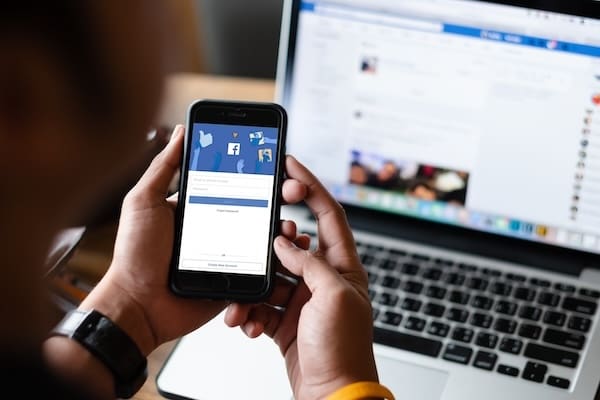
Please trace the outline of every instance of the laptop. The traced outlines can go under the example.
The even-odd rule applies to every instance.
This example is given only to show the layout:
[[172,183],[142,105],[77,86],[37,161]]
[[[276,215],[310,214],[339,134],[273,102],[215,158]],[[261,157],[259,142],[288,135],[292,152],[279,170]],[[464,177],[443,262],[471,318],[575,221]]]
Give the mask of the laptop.
[[[278,65],[277,100],[287,108],[290,117],[287,150],[314,171],[346,209],[362,261],[367,270],[374,313],[375,353],[381,380],[400,398],[457,400],[474,399],[595,399],[600,391],[600,342],[598,320],[600,289],[600,2],[589,0],[568,1],[362,0],[297,0],[285,2]],[[252,343],[239,333],[227,333],[218,319],[181,341],[157,380],[162,394],[193,398],[291,398],[278,350],[267,339]],[[304,206],[285,206],[282,217],[295,220],[302,231],[315,235],[315,221]],[[202,353],[216,350],[216,355],[204,367]],[[260,361],[245,354],[260,351]]]

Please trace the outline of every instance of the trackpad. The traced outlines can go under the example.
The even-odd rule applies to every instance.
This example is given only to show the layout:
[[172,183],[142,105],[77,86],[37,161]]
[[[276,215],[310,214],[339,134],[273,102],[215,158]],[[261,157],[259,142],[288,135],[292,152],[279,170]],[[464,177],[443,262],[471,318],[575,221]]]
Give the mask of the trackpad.
[[384,357],[378,355],[376,358],[380,382],[390,389],[397,399],[440,400],[447,380],[448,373],[424,367]]

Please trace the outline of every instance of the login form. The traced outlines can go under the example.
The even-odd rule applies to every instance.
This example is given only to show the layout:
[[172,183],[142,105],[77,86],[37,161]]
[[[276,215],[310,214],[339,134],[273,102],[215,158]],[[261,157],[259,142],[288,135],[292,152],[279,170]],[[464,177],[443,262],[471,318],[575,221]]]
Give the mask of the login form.
[[181,250],[179,260],[179,269],[184,270],[262,275],[266,273],[270,224],[276,165],[278,128],[208,124],[198,123],[193,126],[191,146],[189,150],[188,181],[185,196],[185,212],[182,229]]

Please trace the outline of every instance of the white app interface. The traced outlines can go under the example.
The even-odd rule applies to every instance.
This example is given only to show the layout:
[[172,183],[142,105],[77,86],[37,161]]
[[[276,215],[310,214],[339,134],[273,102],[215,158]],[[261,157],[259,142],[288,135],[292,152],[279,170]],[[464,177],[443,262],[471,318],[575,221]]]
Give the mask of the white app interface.
[[272,127],[260,127],[198,123],[193,126],[193,133],[188,170],[188,182],[185,197],[185,212],[182,230],[181,249],[178,268],[184,270],[262,275],[266,273],[275,173],[278,130]]

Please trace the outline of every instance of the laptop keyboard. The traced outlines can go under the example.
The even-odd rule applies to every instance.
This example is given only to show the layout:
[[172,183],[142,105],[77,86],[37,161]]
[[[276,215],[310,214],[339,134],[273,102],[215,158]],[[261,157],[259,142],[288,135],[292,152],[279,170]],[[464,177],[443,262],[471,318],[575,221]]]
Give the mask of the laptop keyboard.
[[[364,243],[357,242],[358,253],[368,273],[369,293],[373,308],[374,342],[400,349],[504,375],[568,390],[580,359],[596,314],[600,291],[517,273],[507,273],[493,268]],[[564,368],[553,368],[559,371],[572,370],[572,374],[554,375],[548,371],[552,365]],[[522,362],[513,362],[518,356]]]

